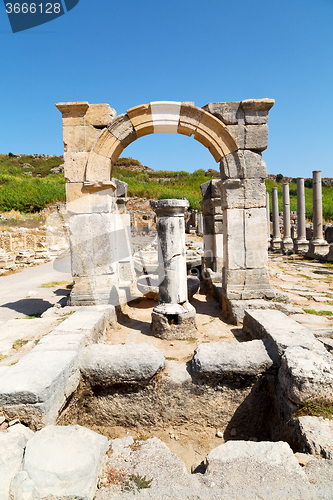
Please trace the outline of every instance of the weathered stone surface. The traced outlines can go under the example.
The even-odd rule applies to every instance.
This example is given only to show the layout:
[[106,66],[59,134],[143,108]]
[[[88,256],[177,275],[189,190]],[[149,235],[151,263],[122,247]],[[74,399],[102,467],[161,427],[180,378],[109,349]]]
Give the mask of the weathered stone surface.
[[237,151],[244,150],[245,147],[246,129],[245,125],[239,124],[241,125],[227,125],[227,128],[232,137],[234,138],[237,143],[239,150]]
[[245,117],[245,123],[254,125],[267,123],[268,119],[269,111],[274,104],[275,103],[274,99],[268,99],[266,98],[261,100],[257,99],[249,99],[241,101],[241,106],[244,111]]
[[321,417],[309,416],[303,416],[297,418],[296,424],[302,451],[313,455],[317,455],[327,459],[333,460],[333,421],[329,419],[325,419]]
[[124,149],[132,142],[137,139],[137,135],[130,118],[125,114],[120,115],[111,122],[108,127],[109,132],[117,139],[121,142]]
[[255,269],[266,269],[268,259],[267,250],[267,234],[262,229],[266,224],[266,208],[253,208],[248,210],[238,209],[225,209],[223,215],[224,253],[225,268],[229,270],[236,269],[247,271]]
[[223,103],[210,103],[202,108],[215,116],[219,119],[224,123],[228,125],[238,124],[244,123],[244,112],[241,106],[241,102],[227,102]]
[[333,339],[331,338],[321,337],[317,337],[317,338],[325,347],[328,352],[332,352],[333,350]]
[[209,215],[218,215],[222,214],[221,196],[221,192],[219,198],[213,198],[208,200],[204,200],[201,202],[203,214],[204,216]]
[[83,102],[78,102],[58,103],[55,105],[62,114],[63,124],[65,126],[70,126],[85,125],[85,115],[89,107],[89,103],[85,101]]
[[324,354],[326,351],[322,344],[316,340],[312,333],[304,327],[280,311],[266,310],[246,310],[243,325],[244,330],[254,338],[267,339],[266,346],[269,350],[270,355],[277,361],[283,354],[288,347],[300,346],[307,350],[315,350]]
[[97,190],[88,189],[87,185],[83,182],[77,183],[66,183],[66,188],[67,208],[69,212],[73,212],[75,214],[88,214],[106,212],[104,213],[116,212],[116,199],[114,196],[115,186],[111,184],[107,186],[101,187]]
[[79,382],[79,372],[77,366],[77,353],[72,351],[42,351],[36,352],[32,351],[0,376],[0,407],[8,418],[18,418],[33,428],[38,428],[55,423],[59,411],[65,403],[67,398],[76,388]]
[[127,110],[127,114],[134,128],[134,133],[135,131],[137,137],[141,137],[153,133],[154,129],[152,113],[150,104],[145,104],[137,106]]
[[[164,339],[185,339],[191,337],[196,331],[196,318],[195,320],[196,311],[194,307],[187,301],[181,304],[160,302],[155,306],[152,312],[152,319],[150,333],[156,337]],[[161,287],[160,290],[160,298],[161,296]]]
[[67,334],[63,333],[62,335],[50,333],[39,341],[36,347],[34,347],[34,353],[41,351],[73,351],[79,353],[83,348],[86,344],[87,340],[85,333],[77,333]]
[[220,179],[212,179],[200,185],[200,189],[202,194],[202,198],[210,200],[212,198],[221,198],[221,193],[220,189],[218,185],[220,181],[218,180]]
[[311,484],[312,499],[313,497],[317,500],[331,500],[332,496],[333,480],[333,460],[314,459],[307,463],[303,470]]
[[116,113],[115,109],[111,108],[109,104],[90,104],[88,109],[85,115],[86,122],[95,127],[105,127],[116,117]]
[[212,451],[206,458],[208,466],[203,480],[220,491],[220,496],[215,498],[235,498],[240,500],[244,498],[257,498],[263,500],[280,499],[297,500],[310,499],[310,484],[288,444],[283,442],[262,442],[228,441]]
[[220,215],[205,215],[203,219],[204,235],[211,235],[222,234],[223,232],[223,221],[222,214]]
[[85,152],[64,152],[65,178],[66,182],[82,182],[82,184],[85,179],[85,172],[88,160],[89,153]]
[[97,342],[103,334],[105,332],[110,328],[114,328],[116,324],[116,316],[115,307],[112,305],[99,305],[97,306],[90,306],[83,308],[71,315],[63,322],[52,331],[52,336],[65,336],[77,334],[80,338],[83,334],[85,338],[85,345],[93,342]]
[[23,435],[0,432],[0,500],[9,500],[10,498],[9,491],[11,482],[21,467],[24,451],[26,444],[26,439]]
[[245,132],[245,148],[254,150],[262,152],[267,148],[268,142],[268,127],[265,123],[261,125],[247,125]]
[[165,359],[163,354],[154,347],[148,344],[124,345],[116,345],[94,344],[85,348],[80,358],[80,369],[85,378],[93,385],[112,385],[118,383],[143,383],[148,381],[159,371],[165,366]]
[[249,301],[247,300],[269,298],[274,297],[274,292],[270,286],[267,268],[260,268],[258,269],[223,269],[223,274],[222,278],[223,290],[224,295],[231,301],[240,300]]
[[326,352],[320,352],[299,346],[294,346],[286,349],[281,359],[281,366],[279,370],[279,381],[285,393],[291,401],[297,404],[301,404],[313,399],[324,398],[333,400],[333,359],[332,355]]
[[266,187],[263,179],[228,179],[220,184],[221,191],[222,209],[244,209],[261,208],[266,206]]
[[221,177],[222,181],[226,179],[240,179],[244,178],[251,179],[263,179],[267,177],[267,172],[266,165],[260,153],[246,150],[240,150],[227,155],[221,159],[220,166]]
[[[67,427],[49,426],[36,433],[27,443],[22,470],[27,473],[34,486],[34,498],[74,498],[82,500],[92,500],[96,492],[98,475],[102,465],[102,458],[108,447],[108,442],[107,438],[92,431],[76,425]],[[20,485],[16,484],[16,491],[20,495]]]
[[177,132],[178,133],[189,136],[194,134],[200,122],[203,115],[203,110],[192,105],[187,104],[182,102],[180,110],[179,122]]
[[22,435],[28,440],[34,435],[34,432],[28,427],[19,423],[16,424],[9,427],[8,426],[7,432],[10,433],[16,433]]
[[196,348],[192,362],[192,366],[194,371],[201,375],[210,377],[237,376],[253,376],[258,375],[266,371],[273,363],[271,359],[268,355],[263,342],[258,339],[253,341],[238,343],[214,342],[202,344]]

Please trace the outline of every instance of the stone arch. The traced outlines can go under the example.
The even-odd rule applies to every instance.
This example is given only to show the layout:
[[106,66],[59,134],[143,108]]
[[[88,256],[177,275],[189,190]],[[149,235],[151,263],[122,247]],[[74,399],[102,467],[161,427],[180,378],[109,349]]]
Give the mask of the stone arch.
[[192,136],[209,150],[217,163],[226,155],[239,149],[238,144],[229,131],[226,125],[212,114],[190,103],[183,102],[159,101],[133,107],[123,114],[113,119],[102,133],[90,153],[86,168],[84,184],[94,186],[110,183],[112,167],[124,148],[140,137],[154,133],[177,133],[188,136]]

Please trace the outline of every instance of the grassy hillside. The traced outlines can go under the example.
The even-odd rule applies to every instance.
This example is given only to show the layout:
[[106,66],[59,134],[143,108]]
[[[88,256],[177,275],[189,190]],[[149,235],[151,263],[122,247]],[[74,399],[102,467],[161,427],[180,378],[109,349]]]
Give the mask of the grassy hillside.
[[51,168],[55,167],[64,162],[63,159],[55,156],[47,159],[35,158],[32,156],[22,156],[18,158],[10,155],[0,155],[0,211],[6,212],[13,209],[23,212],[35,212],[39,211],[49,204],[58,201],[65,201],[65,182],[63,174],[50,173]]
[[[51,169],[63,163],[63,157],[53,156],[49,158],[45,157],[25,156],[16,157],[11,155],[0,155],[0,212],[6,212],[13,210],[24,212],[38,212],[46,206],[57,201],[65,201],[65,182],[63,173],[52,173]],[[113,170],[113,176],[128,183],[128,195],[149,198],[187,198],[192,209],[201,210],[200,202],[201,198],[200,185],[213,177],[218,177],[218,173],[215,169],[206,172],[202,169],[198,170],[191,174],[185,171],[174,172],[170,171],[154,171],[141,165],[140,161],[130,158],[119,158]],[[326,222],[333,222],[333,188],[323,187],[323,215]],[[272,187],[278,187],[279,205],[279,210],[282,211],[282,184],[268,179],[266,183],[266,189],[270,194]],[[305,188],[307,220],[312,220],[312,188]],[[291,210],[297,210],[296,183],[290,182],[290,195]]]

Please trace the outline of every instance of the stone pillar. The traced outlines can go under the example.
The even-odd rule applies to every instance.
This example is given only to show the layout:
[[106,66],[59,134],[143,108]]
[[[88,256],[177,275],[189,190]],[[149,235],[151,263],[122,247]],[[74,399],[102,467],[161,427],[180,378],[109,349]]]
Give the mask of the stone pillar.
[[280,236],[279,217],[278,194],[278,190],[276,187],[272,188],[272,211],[273,229],[273,233],[271,241],[271,249],[274,250],[280,250],[281,248],[281,243],[282,241]]
[[270,246],[270,238],[271,240],[270,231],[270,207],[269,194],[270,193],[266,192],[266,208],[267,226],[267,233],[268,245],[268,249]]
[[329,245],[323,238],[322,208],[322,190],[321,175],[321,171],[313,171],[313,237],[310,242],[309,247],[308,256],[312,257],[316,255],[326,255],[329,251]]
[[221,180],[221,194],[223,214],[223,262],[222,285],[222,309],[229,320],[235,323],[242,322],[245,309],[251,305],[250,299],[274,298],[275,294],[270,285],[267,266],[268,262],[267,236],[266,195],[265,179],[267,175],[266,165],[260,153],[250,150],[240,150],[225,156],[220,162]]
[[157,337],[165,339],[180,339],[189,337],[196,330],[195,315],[195,308],[188,302],[187,289],[186,256],[184,212],[189,205],[187,200],[169,199],[165,200],[152,201],[151,205],[157,215],[157,222],[159,265],[159,301],[152,311],[151,334]]
[[90,105],[85,101],[75,103],[60,103],[56,105],[62,114],[63,122],[64,160],[67,209],[71,215],[68,223],[71,254],[71,262],[74,285],[68,302],[72,305],[107,304],[118,305],[127,300],[124,288],[128,289],[135,277],[132,255],[130,232],[130,218],[126,211],[126,196],[127,184],[111,178],[111,160],[107,154],[103,158],[103,166],[98,162],[98,158],[91,162],[90,178],[86,179],[88,162],[93,147],[115,117],[117,113],[107,104]]
[[285,254],[293,250],[293,242],[291,238],[291,234],[290,211],[290,205],[289,184],[284,182],[283,187],[283,224],[284,230],[282,244],[282,248]]
[[218,179],[214,179],[201,184],[200,188],[202,193],[203,199],[200,203],[202,205],[203,213],[204,254],[203,262],[204,268],[209,268],[216,272],[222,272],[223,260],[223,225],[221,199],[221,192],[218,186],[220,181]]
[[199,236],[203,236],[203,216],[202,212],[199,212],[198,215],[198,219],[197,217],[198,222],[197,227],[197,235]]
[[304,177],[298,177],[297,180],[297,238],[294,244],[294,249],[296,253],[305,253],[308,251],[309,243],[306,238],[306,221],[305,202]]

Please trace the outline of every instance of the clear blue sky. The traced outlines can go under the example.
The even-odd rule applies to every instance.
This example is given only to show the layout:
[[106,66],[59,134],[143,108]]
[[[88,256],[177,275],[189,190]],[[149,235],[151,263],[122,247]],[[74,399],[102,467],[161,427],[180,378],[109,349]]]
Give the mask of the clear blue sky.
[[[140,0],[115,1],[111,0],[80,0],[78,5],[65,15],[42,26],[20,33],[12,34],[3,2],[0,6],[1,75],[0,152],[63,154],[61,113],[54,106],[55,102],[84,101],[91,103],[109,103],[119,114],[136,105],[158,100],[193,101],[200,107],[210,102],[240,100],[250,98],[274,98],[276,102],[269,115],[269,147],[263,154],[269,173],[281,173],[287,176],[312,176],[312,170],[322,170],[322,176],[333,177],[333,0],[191,0]],[[124,150],[122,156],[130,156],[155,169],[188,170],[219,168],[207,150],[193,139],[175,134],[155,134],[137,140]]]

